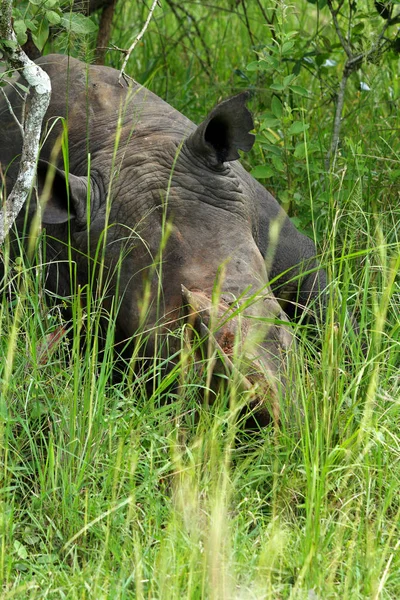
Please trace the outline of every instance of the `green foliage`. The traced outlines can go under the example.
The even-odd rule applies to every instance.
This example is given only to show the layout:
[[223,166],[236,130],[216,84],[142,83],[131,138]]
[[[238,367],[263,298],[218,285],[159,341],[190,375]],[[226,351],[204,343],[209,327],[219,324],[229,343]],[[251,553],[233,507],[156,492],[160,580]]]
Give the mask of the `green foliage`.
[[[249,64],[247,69],[257,77],[260,83],[272,92],[270,110],[259,116],[259,123],[257,141],[267,164],[255,167],[251,172],[253,176],[261,179],[281,177],[282,183],[278,196],[290,215],[292,203],[301,203],[302,197],[298,190],[298,179],[304,180],[310,167],[306,159],[319,149],[318,145],[310,143],[306,137],[306,132],[310,126],[306,121],[307,113],[305,101],[309,96],[307,89],[298,84],[301,61],[303,60],[301,47],[294,41],[299,32],[283,26],[288,8],[278,9],[277,6],[273,40],[257,51],[258,60]],[[302,211],[303,225],[309,222],[310,214]],[[310,174],[314,175],[319,171],[312,165]]]
[[18,0],[14,3],[13,12],[14,21],[13,25],[19,44],[24,45],[28,40],[28,32],[30,33],[33,41],[38,50],[42,52],[49,39],[50,31],[50,27],[57,27],[59,33],[65,31],[68,35],[85,36],[89,36],[97,31],[97,26],[90,18],[80,13],[72,12],[73,3],[66,3],[65,0]]
[[[334,104],[321,121],[315,122],[320,116],[317,105],[322,103],[321,90],[329,94],[332,100],[336,100],[341,81],[340,68],[343,64],[344,49],[338,33],[329,21],[324,20],[322,16],[329,17],[327,2],[310,2],[318,7],[316,26],[311,28],[302,27],[299,33],[299,20],[290,18],[291,8],[284,3],[276,2],[270,26],[271,40],[255,49],[258,59],[249,63],[247,69],[256,80],[256,86],[270,89],[270,107],[268,111],[260,115],[257,138],[266,164],[253,168],[252,173],[257,179],[271,179],[285,208],[303,230],[309,231],[314,214],[326,214],[326,194],[322,193],[310,204],[309,197],[300,191],[307,179],[317,180],[324,172],[323,159],[329,150],[330,132],[333,128]],[[339,30],[344,32],[347,26],[346,43],[353,53],[358,53],[366,59],[365,72],[358,75],[359,91],[372,92],[371,87],[364,80],[369,81],[374,69],[370,65],[379,63],[387,65],[387,75],[395,77],[395,64],[388,45],[380,45],[380,23],[375,10],[361,3],[340,6],[333,1],[333,9],[339,11],[337,15]],[[361,93],[353,86],[352,94],[346,94],[346,105],[349,111],[363,112],[355,106]],[[341,154],[347,156],[346,144],[342,142]],[[321,231],[314,229],[314,234],[321,240]]]

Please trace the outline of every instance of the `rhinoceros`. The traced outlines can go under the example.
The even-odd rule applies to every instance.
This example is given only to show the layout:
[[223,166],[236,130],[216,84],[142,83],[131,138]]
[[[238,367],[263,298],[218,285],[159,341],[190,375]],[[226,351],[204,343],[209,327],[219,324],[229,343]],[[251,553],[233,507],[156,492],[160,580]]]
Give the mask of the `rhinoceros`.
[[[326,276],[316,260],[314,243],[297,230],[273,196],[240,165],[238,150],[249,151],[254,144],[253,120],[245,104],[249,95],[245,92],[220,102],[198,126],[147,89],[134,82],[119,82],[119,71],[109,67],[89,65],[67,56],[49,55],[36,61],[51,77],[52,91],[37,171],[38,189],[44,190],[45,202],[40,213],[47,236],[46,260],[49,264],[47,288],[58,295],[67,296],[86,284],[96,264],[102,280],[103,305],[108,311],[113,303],[118,306],[116,345],[133,339],[141,327],[147,330],[146,356],[151,356],[157,339],[187,319],[200,335],[210,335],[229,364],[233,354],[243,356],[239,367],[244,383],[258,390],[248,401],[261,425],[270,421],[271,408],[275,417],[279,393],[286,386],[286,361],[294,346],[290,322],[313,302],[323,311]],[[0,161],[9,191],[16,174],[21,146],[20,132],[3,99],[0,105]],[[22,101],[15,86],[6,92],[15,114],[21,114]],[[76,279],[71,278],[71,259],[76,265]],[[36,206],[32,200],[28,212],[31,216]],[[60,136],[64,130],[63,149],[60,153]]]

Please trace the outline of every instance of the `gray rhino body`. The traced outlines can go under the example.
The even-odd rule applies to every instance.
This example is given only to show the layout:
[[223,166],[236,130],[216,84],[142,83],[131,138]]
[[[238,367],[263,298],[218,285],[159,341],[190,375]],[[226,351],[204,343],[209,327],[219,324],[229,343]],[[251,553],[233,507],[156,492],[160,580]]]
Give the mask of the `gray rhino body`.
[[[46,259],[50,264],[47,287],[65,297],[87,282],[91,261],[99,258],[99,240],[105,239],[104,268],[104,305],[107,310],[118,296],[117,341],[129,340],[145,322],[149,328],[172,328],[182,311],[182,288],[194,293],[197,299],[210,299],[218,277],[223,307],[254,297],[244,313],[252,323],[242,331],[255,333],[254,315],[263,317],[256,327],[262,334],[257,351],[245,349],[247,353],[273,377],[280,377],[282,358],[291,346],[291,335],[284,311],[291,319],[319,295],[326,285],[324,270],[316,270],[315,247],[309,239],[297,231],[276,201],[238,162],[238,149],[249,150],[253,143],[251,115],[245,107],[246,96],[242,94],[218,105],[198,127],[158,97],[138,84],[118,83],[118,71],[104,66],[90,66],[66,56],[50,55],[37,60],[52,80],[52,97],[46,118],[46,140],[41,151],[38,169],[39,189],[43,188],[49,162],[58,167],[48,177],[53,180],[50,196],[41,216],[47,233]],[[0,161],[3,172],[8,168],[6,182],[9,191],[15,176],[21,144],[19,132],[3,99],[0,105]],[[68,131],[68,164],[55,151],[63,127],[59,117],[64,117]],[[8,89],[8,97],[16,113],[21,102],[14,91]],[[71,282],[69,251],[77,266],[77,280]],[[143,316],[145,294],[151,299]],[[276,278],[273,296],[268,281]],[[69,172],[67,194],[65,169]],[[271,323],[276,317],[281,324]]]

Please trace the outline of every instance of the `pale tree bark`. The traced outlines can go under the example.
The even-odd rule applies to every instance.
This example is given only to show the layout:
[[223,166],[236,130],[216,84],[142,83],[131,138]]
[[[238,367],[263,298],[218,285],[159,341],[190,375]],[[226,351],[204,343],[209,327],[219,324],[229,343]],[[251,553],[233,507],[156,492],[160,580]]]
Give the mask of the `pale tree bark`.
[[[48,75],[27,57],[17,42],[12,26],[12,0],[0,0],[0,47],[8,67],[21,73],[30,87],[30,103],[25,109],[23,121],[20,125],[23,132],[23,142],[18,175],[11,191],[7,198],[0,208],[0,244],[4,240],[26,200],[33,186],[35,177],[42,123],[49,104],[51,93],[51,84]],[[10,119],[17,119],[14,113],[10,110]]]

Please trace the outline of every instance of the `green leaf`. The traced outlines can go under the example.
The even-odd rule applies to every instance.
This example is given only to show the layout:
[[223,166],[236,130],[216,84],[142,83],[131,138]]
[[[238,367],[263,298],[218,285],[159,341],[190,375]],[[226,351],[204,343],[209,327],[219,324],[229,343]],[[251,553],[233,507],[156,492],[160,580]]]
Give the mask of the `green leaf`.
[[[265,137],[259,133],[258,132],[255,136],[255,142],[257,143],[261,143],[265,142]],[[264,131],[263,134],[265,133]]]
[[304,88],[300,86],[296,85],[290,85],[289,88],[293,93],[303,96],[308,97],[308,91]]
[[278,59],[271,55],[268,54],[263,57],[263,61],[265,64],[265,70],[266,70],[272,67],[273,69],[277,69],[278,68],[280,63]]
[[277,119],[273,117],[270,118],[266,118],[262,119],[260,126],[260,132],[264,129],[271,128],[275,128],[279,126],[281,122]]
[[294,151],[294,157],[300,159],[301,159],[305,158],[307,149],[306,144],[303,142],[301,142],[297,144]]
[[270,144],[273,146],[276,144],[277,140],[276,136],[272,133],[270,129],[266,128],[262,130],[263,137],[258,141],[264,145],[265,148],[265,144]]
[[305,131],[309,128],[309,124],[304,123],[301,121],[294,121],[287,132],[291,135],[295,135],[301,133]]
[[258,165],[251,171],[251,175],[257,179],[266,179],[272,177],[274,174],[274,169],[271,167],[267,165]]
[[27,35],[26,33],[27,27],[24,21],[19,19],[14,21],[13,25],[14,31],[17,37],[18,43],[21,45],[25,44],[27,40]]
[[276,59],[271,59],[271,65],[270,65],[273,69],[277,71],[278,70],[280,66],[280,62]]
[[361,21],[354,25],[354,26],[352,29],[352,34],[357,35],[361,34],[364,30],[365,26],[364,22]]
[[286,88],[282,84],[274,83],[270,85],[270,89],[277,91],[282,91]]
[[25,93],[29,93],[29,87],[26,86],[22,84],[18,81],[16,81],[15,80],[14,85],[19,88]]
[[97,31],[97,26],[90,18],[83,15],[79,13],[71,13],[66,16],[62,16],[60,24],[68,31],[72,33],[83,35],[89,34],[93,33]]
[[295,43],[295,42],[291,40],[283,43],[281,50],[282,54],[286,54],[294,47]]
[[23,534],[23,538],[25,543],[29,545],[34,545],[38,543],[41,539],[39,535],[29,533],[29,531]]
[[259,118],[261,121],[265,119],[271,119],[275,117],[271,111],[266,111],[266,112],[261,114],[259,117]]
[[48,39],[49,35],[49,24],[47,19],[43,19],[39,24],[38,28],[37,28],[36,32],[32,32],[32,38],[35,45],[38,49],[41,52]]
[[0,47],[3,46],[4,48],[8,48],[12,50],[16,50],[18,43],[12,40],[1,40],[0,38]]
[[302,59],[295,61],[292,71],[293,75],[296,77],[300,72],[302,64]]
[[19,558],[23,560],[26,560],[28,556],[28,553],[25,547],[22,543],[17,540],[15,540],[14,543],[14,549],[16,552]]
[[250,63],[246,67],[248,71],[255,71],[259,69],[259,61],[254,61]]
[[49,564],[53,564],[57,562],[58,556],[55,554],[43,554],[36,559],[38,564],[45,564],[45,565]]
[[290,221],[294,224],[297,229],[301,229],[301,220],[299,217],[295,216],[292,216],[294,217],[290,217]]
[[282,149],[272,144],[266,143],[265,142],[261,144],[264,150],[268,153],[272,154],[276,156],[281,156],[282,154]]
[[280,99],[275,95],[272,97],[271,106],[271,110],[274,116],[278,118],[279,119],[282,117],[283,111],[282,103]]
[[265,60],[261,59],[261,60],[254,62],[250,63],[247,67],[248,70],[253,71],[269,71],[270,69],[270,65],[265,62]]
[[317,65],[318,66],[319,66],[323,65],[329,56],[329,54],[325,53],[320,53],[315,56],[315,61]]
[[285,77],[284,77],[283,81],[283,85],[286,87],[295,79],[295,75],[293,74],[291,74]]
[[23,15],[24,16],[20,9],[16,7],[13,7],[12,14],[13,19],[15,20],[19,19],[23,19]]
[[25,24],[27,28],[28,29],[32,32],[36,32],[37,30],[38,25],[36,22],[29,19],[24,19]]
[[283,162],[281,158],[277,156],[272,156],[271,159],[274,166],[277,171],[282,172],[285,170],[285,167]]
[[57,25],[59,24],[61,20],[61,16],[56,12],[51,10],[47,10],[46,13],[46,17],[51,25]]

